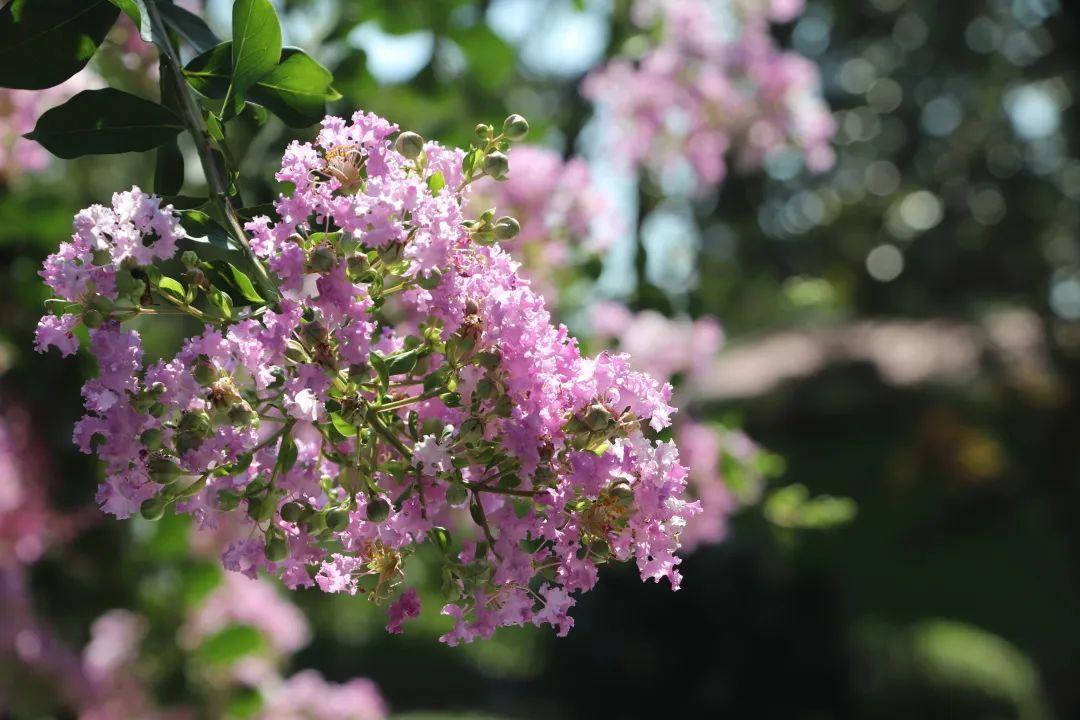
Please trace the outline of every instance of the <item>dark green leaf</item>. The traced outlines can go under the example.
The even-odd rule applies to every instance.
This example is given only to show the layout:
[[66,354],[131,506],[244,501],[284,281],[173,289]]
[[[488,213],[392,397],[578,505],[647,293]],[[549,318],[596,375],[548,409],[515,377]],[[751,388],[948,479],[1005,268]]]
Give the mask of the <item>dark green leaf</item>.
[[154,183],[154,192],[159,195],[175,195],[179,193],[183,184],[184,174],[184,165],[183,156],[176,141],[174,140],[164,144],[157,149]]
[[26,136],[34,140],[59,157],[68,159],[90,154],[110,154],[153,149],[174,138],[185,127],[180,118],[164,106],[112,88],[82,91],[65,103],[46,112],[39,120],[34,131]]
[[[326,102],[338,99],[340,95],[331,87],[332,75],[328,70],[298,48],[286,48],[282,51],[280,63],[247,90],[247,100],[264,106],[292,127],[305,127],[315,124],[326,114]],[[231,43],[223,43],[192,60],[185,69],[185,74],[194,90],[209,98],[222,100],[226,95],[233,72]]]
[[215,273],[230,292],[241,297],[245,300],[255,303],[261,303],[265,301],[256,290],[252,281],[246,274],[230,262],[224,261],[215,261],[211,263]]
[[277,461],[277,467],[280,473],[287,473],[293,468],[297,460],[298,453],[298,449],[294,440],[289,434],[285,434],[281,439]]
[[208,244],[223,250],[232,252],[239,251],[240,247],[230,235],[215,221],[202,211],[196,210],[186,210],[179,213],[181,222],[187,234],[187,238],[196,243]]
[[117,7],[107,0],[13,0],[0,9],[0,87],[42,89],[59,84],[85,67],[100,45],[119,14]]
[[234,111],[239,109],[248,89],[276,67],[280,59],[282,47],[281,28],[275,11],[269,0],[235,0],[232,13],[233,27],[232,63],[233,67],[231,92],[235,99]]
[[159,3],[158,6],[167,26],[199,53],[204,52],[218,45],[221,41],[206,24],[202,19],[181,7],[171,3]]

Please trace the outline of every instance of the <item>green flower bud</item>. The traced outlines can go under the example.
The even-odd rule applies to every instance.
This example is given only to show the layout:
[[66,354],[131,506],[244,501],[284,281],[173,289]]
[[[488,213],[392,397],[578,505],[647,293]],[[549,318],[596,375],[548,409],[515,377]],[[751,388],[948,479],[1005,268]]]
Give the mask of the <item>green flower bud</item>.
[[215,368],[208,358],[202,356],[197,360],[193,370],[193,376],[197,383],[203,386],[208,386],[216,380],[217,372]]
[[370,521],[375,522],[380,522],[384,520],[389,516],[390,510],[390,505],[385,499],[379,498],[371,498],[367,504],[367,516]]
[[102,295],[95,295],[88,301],[88,306],[100,312],[106,316],[113,310],[114,304],[112,300]]
[[178,429],[182,432],[190,432],[205,436],[210,434],[212,430],[212,426],[208,413],[201,411],[188,412],[183,414],[178,425]]
[[460,407],[461,403],[461,397],[459,393],[455,392],[447,392],[439,395],[439,397],[443,404],[450,408]]
[[197,433],[191,432],[179,432],[174,439],[174,443],[177,453],[182,455],[190,450],[198,448],[203,443],[203,437]]
[[285,560],[289,554],[288,544],[284,537],[274,534],[275,535],[267,534],[264,550],[267,560],[274,562],[279,562]]
[[423,137],[416,133],[409,131],[405,131],[400,134],[396,140],[394,146],[395,150],[408,159],[414,160],[420,156],[423,151],[424,141]]
[[104,322],[104,317],[100,311],[92,308],[88,308],[84,310],[81,320],[88,329],[95,329],[101,327]]
[[281,519],[287,522],[295,523],[301,520],[307,513],[309,508],[300,502],[292,501],[283,505],[280,510]]
[[150,460],[148,464],[148,473],[153,481],[160,484],[169,484],[175,481],[184,474],[183,470],[174,462],[166,458],[157,457]]
[[455,507],[459,507],[467,501],[468,497],[468,493],[467,489],[463,484],[457,483],[452,483],[447,489],[446,497],[448,504]]
[[493,128],[489,125],[481,123],[474,126],[474,135],[478,140],[485,141],[490,138]]
[[337,256],[331,249],[324,247],[318,247],[311,252],[309,259],[309,266],[314,272],[323,273],[328,271],[334,266]]
[[496,180],[504,180],[509,170],[509,161],[507,157],[504,153],[495,150],[484,157],[483,166],[484,173]]
[[258,521],[264,521],[270,519],[273,515],[276,509],[278,497],[275,493],[271,491],[260,497],[248,498],[248,514],[251,519]]
[[503,124],[503,132],[506,137],[513,141],[518,141],[523,139],[528,133],[530,128],[526,119],[522,116],[518,114],[512,114],[506,118]]
[[186,250],[181,255],[181,262],[188,271],[195,269],[199,262],[198,254],[191,250]]
[[164,404],[160,402],[154,402],[148,409],[148,413],[151,417],[158,418],[162,417],[164,415],[166,408]]
[[477,360],[482,367],[490,371],[497,369],[501,361],[501,355],[498,349],[494,347],[494,349],[484,351],[478,354]]
[[140,435],[140,443],[150,450],[156,450],[160,448],[162,444],[162,433],[160,429],[156,428],[149,428]]
[[147,520],[154,521],[159,520],[163,515],[168,502],[162,496],[154,496],[142,502],[140,506],[140,515]]
[[501,240],[510,240],[517,236],[520,232],[520,225],[516,219],[508,216],[505,216],[498,219],[494,227],[494,231],[497,238]]
[[440,284],[442,277],[442,273],[438,268],[434,268],[426,275],[420,276],[417,281],[418,284],[421,288],[429,290],[435,289]]
[[248,427],[258,422],[258,417],[255,412],[248,408],[243,406],[236,406],[229,410],[228,416],[229,422],[232,426]]
[[[342,532],[348,527],[349,521],[349,510],[339,508],[331,510],[326,513],[326,527],[334,532]],[[371,504],[368,508],[370,519],[371,511]],[[383,519],[386,519],[384,514]]]

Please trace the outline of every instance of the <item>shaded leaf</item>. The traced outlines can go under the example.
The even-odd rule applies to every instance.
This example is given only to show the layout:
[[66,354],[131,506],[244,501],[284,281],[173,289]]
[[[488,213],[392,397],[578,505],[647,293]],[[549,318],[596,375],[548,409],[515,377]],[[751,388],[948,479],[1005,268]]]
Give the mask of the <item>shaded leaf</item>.
[[179,193],[183,184],[184,174],[184,163],[183,156],[176,141],[172,140],[159,147],[157,151],[154,181],[154,192],[159,195],[175,195]]
[[198,658],[205,663],[217,665],[226,665],[231,664],[249,655],[264,649],[265,641],[261,633],[254,627],[247,625],[232,625],[207,638],[202,642],[197,651]]
[[118,16],[119,9],[108,0],[13,0],[0,9],[0,87],[41,89],[57,85],[78,72],[89,62]]
[[220,40],[200,17],[172,3],[165,3],[158,6],[167,26],[200,54],[220,44]]
[[65,103],[46,112],[39,120],[33,132],[25,136],[38,142],[55,155],[67,159],[93,154],[112,154],[153,149],[172,139],[184,129],[183,121],[174,113],[164,106],[112,88],[82,91]]

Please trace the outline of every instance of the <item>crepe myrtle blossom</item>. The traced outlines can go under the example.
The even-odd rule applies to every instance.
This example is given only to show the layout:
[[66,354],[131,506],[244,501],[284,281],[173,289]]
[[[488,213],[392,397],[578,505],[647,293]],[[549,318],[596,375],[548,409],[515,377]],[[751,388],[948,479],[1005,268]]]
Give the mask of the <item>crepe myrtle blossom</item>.
[[[38,330],[38,348],[71,352],[75,325],[85,326],[100,373],[83,390],[86,413],[74,430],[78,447],[101,458],[107,471],[97,501],[116,517],[160,517],[169,507],[193,517],[197,526],[210,532],[226,518],[241,518],[249,530],[222,553],[224,567],[255,577],[263,571],[280,577],[289,588],[312,586],[390,603],[390,632],[420,611],[408,588],[408,557],[425,542],[441,554],[450,644],[490,635],[499,626],[530,623],[568,632],[575,594],[592,588],[602,563],[633,560],[644,578],[680,586],[680,532],[700,506],[685,499],[687,475],[674,444],[656,438],[670,424],[672,387],[633,369],[624,353],[584,357],[565,327],[553,324],[544,301],[517,272],[518,264],[497,241],[512,238],[520,224],[491,210],[470,217],[467,211],[473,181],[509,175],[508,144],[528,131],[524,119],[511,115],[500,130],[482,124],[470,149],[447,149],[371,114],[356,112],[350,120],[327,116],[315,142],[290,144],[275,178],[286,185],[271,214],[252,218],[245,229],[253,257],[207,260],[194,251],[173,208],[135,188],[76,215],[74,237],[46,260],[42,275],[57,297]],[[173,358],[146,359],[139,334],[122,323],[131,317],[187,313],[203,323]]]
[[802,11],[803,0],[728,0],[635,0],[631,16],[642,31],[641,42],[627,47],[646,47],[638,54],[623,54],[586,77],[582,92],[599,106],[613,128],[612,147],[628,161],[658,175],[688,164],[703,187],[717,184],[725,177],[730,153],[742,169],[755,169],[779,153],[798,152],[809,171],[826,171],[835,161],[830,143],[836,125],[821,96],[819,70],[810,60],[779,48],[770,32],[770,22],[789,22]]

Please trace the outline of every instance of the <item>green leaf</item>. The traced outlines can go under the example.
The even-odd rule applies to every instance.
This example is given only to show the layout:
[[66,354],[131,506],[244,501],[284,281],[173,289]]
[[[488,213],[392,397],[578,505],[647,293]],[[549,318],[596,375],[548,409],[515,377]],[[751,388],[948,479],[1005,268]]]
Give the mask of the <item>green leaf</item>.
[[344,437],[347,438],[356,437],[358,428],[343,418],[337,413],[331,413],[330,416],[333,427]]
[[[291,127],[307,127],[316,123],[326,114],[326,102],[337,100],[341,96],[330,86],[333,78],[328,70],[300,49],[290,47],[282,50],[280,63],[247,90],[247,100],[265,107]],[[231,43],[226,42],[194,58],[184,70],[190,85],[200,94],[213,99],[222,99],[228,94],[230,78],[233,74]]]
[[154,181],[154,192],[159,195],[175,195],[179,193],[183,185],[184,173],[184,161],[177,142],[173,140],[160,146],[157,151]]
[[108,0],[13,0],[0,9],[0,87],[31,89],[43,89],[59,84],[81,70],[89,62],[119,14],[117,7]]
[[236,252],[242,249],[235,241],[220,225],[204,212],[192,209],[179,212],[181,224],[186,232],[187,238],[195,243],[208,244],[225,251]]
[[144,0],[109,0],[131,19],[139,30],[141,39],[146,42],[154,42],[149,15],[146,11]]
[[294,440],[289,434],[285,434],[281,439],[277,461],[277,467],[280,473],[287,473],[294,467],[297,460],[298,453],[298,449]]
[[162,293],[181,300],[184,298],[185,292],[183,286],[176,280],[167,276],[162,276],[157,283],[158,288]]
[[234,99],[233,112],[239,110],[248,89],[273,69],[279,63],[282,49],[282,38],[280,25],[275,11],[269,0],[235,0],[232,13],[233,29],[232,63],[233,69],[230,92]]
[[437,195],[445,186],[445,179],[441,171],[438,171],[427,177],[426,181],[427,185],[433,194]]
[[813,498],[809,497],[809,490],[802,484],[794,484],[777,489],[766,499],[764,506],[764,514],[769,521],[778,526],[786,528],[823,529],[847,523],[855,517],[857,510],[855,502],[851,498],[822,495]]
[[265,645],[265,640],[260,632],[254,627],[247,625],[232,625],[205,639],[199,647],[196,654],[199,659],[207,664],[220,665],[228,665],[263,649]]
[[208,294],[208,299],[212,305],[218,309],[222,316],[226,320],[231,319],[234,305],[231,297],[226,293],[216,288],[212,288]]
[[227,261],[215,261],[211,263],[215,273],[228,288],[247,301],[254,303],[261,303],[265,302],[261,295],[257,292],[253,283],[247,275],[232,263]]
[[167,26],[199,53],[204,52],[220,44],[220,40],[200,17],[172,3],[159,3],[158,7]]
[[25,136],[38,142],[58,157],[69,159],[91,154],[112,154],[153,149],[172,139],[185,128],[181,119],[164,106],[112,88],[80,92],[64,104],[49,110],[39,119],[34,131]]

